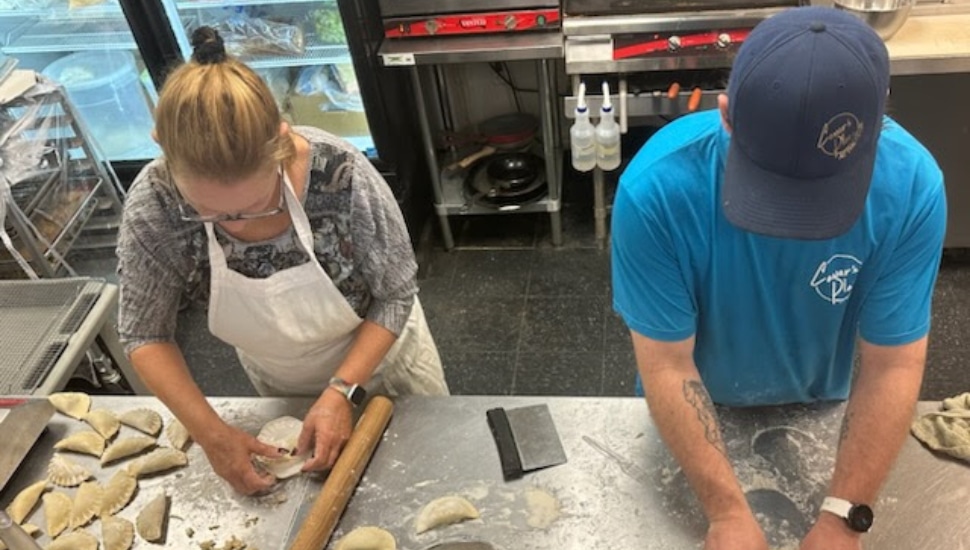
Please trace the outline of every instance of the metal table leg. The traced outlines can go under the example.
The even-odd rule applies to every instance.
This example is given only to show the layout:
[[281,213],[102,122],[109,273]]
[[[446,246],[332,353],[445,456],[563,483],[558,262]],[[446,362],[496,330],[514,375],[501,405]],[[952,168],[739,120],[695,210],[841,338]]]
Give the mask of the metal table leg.
[[442,206],[443,202],[442,187],[440,177],[440,170],[434,145],[420,77],[420,72],[418,66],[412,66],[410,69],[412,85],[415,97],[416,107],[416,112],[421,132],[422,143],[428,165],[435,202],[435,209],[440,222],[445,249],[450,251],[454,246],[454,239],[452,234],[448,217]]
[[[100,341],[116,366],[122,373],[129,386],[136,395],[153,395],[129,362],[122,346],[116,329],[113,324],[106,321],[101,326],[99,333]],[[116,285],[106,285],[102,295],[102,301],[107,297],[110,301],[112,310],[117,308],[119,290]]]
[[561,206],[560,199],[561,179],[558,150],[558,136],[555,129],[556,103],[553,73],[550,69],[550,59],[543,59],[538,61],[540,78],[539,91],[542,114],[543,151],[547,176],[548,194],[550,201],[549,209],[551,228],[551,238],[553,246],[562,246]]
[[604,171],[597,166],[593,171],[594,199],[594,208],[595,234],[598,245],[601,249],[605,247],[607,235],[606,222],[606,213],[607,209],[605,203],[605,176]]

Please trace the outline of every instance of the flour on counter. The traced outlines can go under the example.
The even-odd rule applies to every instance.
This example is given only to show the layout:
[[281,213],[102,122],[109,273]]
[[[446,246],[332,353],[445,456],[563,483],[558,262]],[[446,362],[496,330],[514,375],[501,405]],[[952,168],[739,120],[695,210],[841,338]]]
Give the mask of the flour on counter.
[[539,529],[546,529],[560,517],[560,503],[554,496],[542,489],[538,488],[531,488],[525,491],[525,496],[529,514],[527,522],[529,526]]

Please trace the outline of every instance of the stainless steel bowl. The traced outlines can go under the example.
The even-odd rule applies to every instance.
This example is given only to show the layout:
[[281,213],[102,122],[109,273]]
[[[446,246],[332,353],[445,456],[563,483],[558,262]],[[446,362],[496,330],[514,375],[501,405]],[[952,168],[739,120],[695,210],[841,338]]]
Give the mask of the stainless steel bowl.
[[900,29],[907,19],[916,0],[835,0],[834,5],[838,8],[853,14],[861,19],[871,26],[883,40],[888,40]]

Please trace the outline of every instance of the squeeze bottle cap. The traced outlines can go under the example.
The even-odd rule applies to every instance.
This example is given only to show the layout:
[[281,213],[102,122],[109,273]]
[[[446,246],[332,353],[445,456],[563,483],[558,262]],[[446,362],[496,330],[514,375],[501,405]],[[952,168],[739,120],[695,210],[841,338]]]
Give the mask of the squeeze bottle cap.
[[612,105],[610,95],[610,90],[608,82],[604,81],[602,84],[603,97],[603,101],[601,109],[604,112],[608,112],[612,111]]
[[580,82],[577,101],[576,108],[576,113],[587,113],[587,106],[585,100],[586,87],[584,82]]

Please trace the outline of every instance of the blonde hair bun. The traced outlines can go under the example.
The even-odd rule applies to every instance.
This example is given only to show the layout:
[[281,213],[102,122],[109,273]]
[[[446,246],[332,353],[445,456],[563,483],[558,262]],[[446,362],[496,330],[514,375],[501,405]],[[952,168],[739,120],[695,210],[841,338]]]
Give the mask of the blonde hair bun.
[[193,31],[190,41],[192,48],[193,46],[192,60],[201,65],[214,64],[225,61],[227,58],[224,42],[219,34],[214,28],[207,26],[201,26]]

